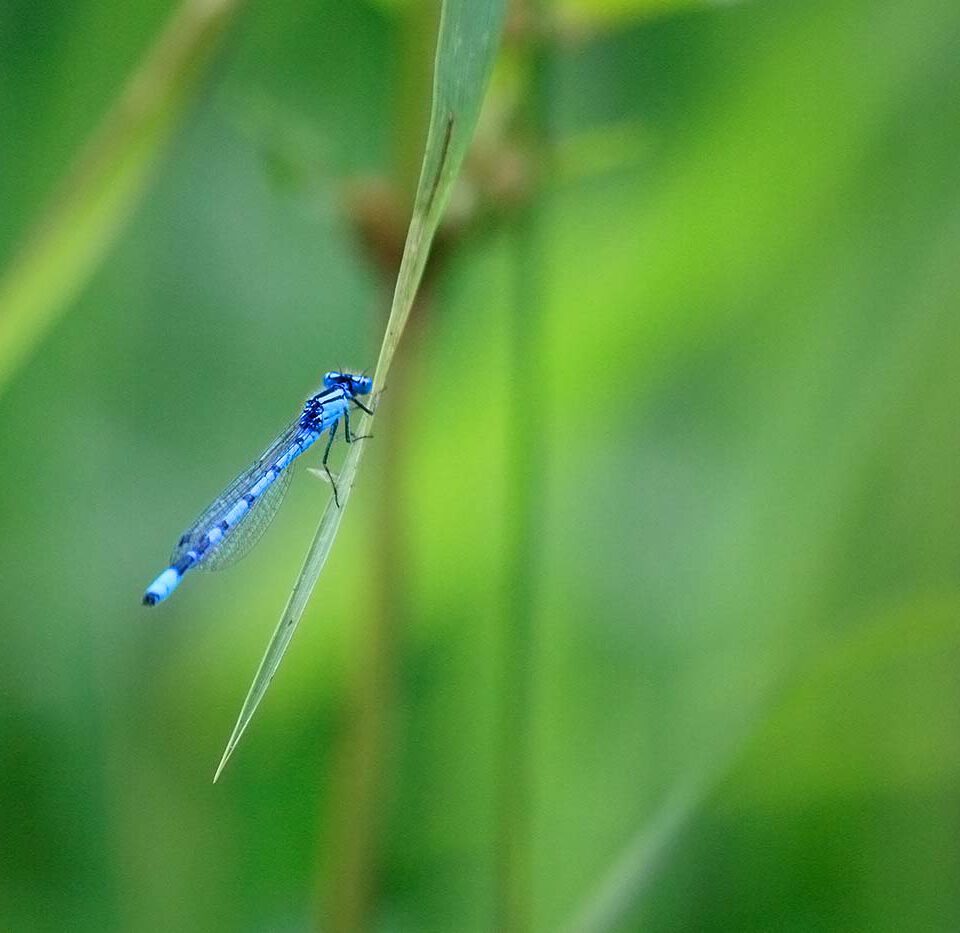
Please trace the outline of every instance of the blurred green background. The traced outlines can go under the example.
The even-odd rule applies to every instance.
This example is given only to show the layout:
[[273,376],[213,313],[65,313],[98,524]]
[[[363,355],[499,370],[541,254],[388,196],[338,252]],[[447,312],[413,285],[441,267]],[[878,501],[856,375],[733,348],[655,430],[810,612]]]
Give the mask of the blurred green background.
[[[262,545],[232,571],[190,579],[170,603],[148,612],[139,600],[182,528],[269,439],[332,366],[373,366],[390,297],[390,269],[369,250],[370,228],[390,215],[379,178],[405,191],[422,147],[435,21],[431,5],[281,1],[248,6],[233,23],[129,223],[80,294],[0,390],[0,928],[7,930],[488,930],[955,930],[960,928],[960,442],[960,7],[952,0],[821,0],[714,5],[569,0],[541,14],[515,10],[478,138],[422,302],[405,337],[343,530],[284,665],[220,785],[209,779],[330,490],[303,471]],[[6,1],[0,16],[0,261],[6,262],[173,9],[169,0]]]

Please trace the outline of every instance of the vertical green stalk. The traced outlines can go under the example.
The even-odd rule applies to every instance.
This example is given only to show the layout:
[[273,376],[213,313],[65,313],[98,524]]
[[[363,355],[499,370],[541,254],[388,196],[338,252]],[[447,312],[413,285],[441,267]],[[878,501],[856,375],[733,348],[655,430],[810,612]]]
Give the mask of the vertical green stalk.
[[[376,505],[379,529],[371,555],[369,600],[358,639],[358,655],[348,696],[347,720],[330,810],[332,849],[338,856],[328,861],[324,885],[324,927],[338,933],[371,928],[377,902],[386,818],[393,779],[390,756],[396,742],[393,715],[396,704],[400,644],[406,618],[403,581],[407,578],[401,528],[402,518],[399,471],[393,468],[385,474]],[[436,34],[438,3],[424,2],[411,5],[401,24],[401,47],[398,65],[395,125],[396,136],[391,176],[395,193],[408,206],[413,204],[420,168],[422,141],[427,128],[430,69],[426,67]],[[390,401],[397,424],[409,423],[411,373],[421,332],[416,325],[424,319],[427,288],[422,284],[407,331],[408,367],[390,382]],[[392,430],[383,433],[388,448],[381,453],[388,464],[405,463],[408,432]],[[384,281],[388,283],[396,276],[396,267],[382,267]]]
[[[409,572],[404,545],[401,471],[395,468],[386,473],[376,501],[379,531],[372,542],[370,574],[373,582],[359,635],[358,657],[348,698],[351,707],[330,812],[335,825],[333,850],[338,856],[329,866],[325,886],[327,927],[335,933],[372,928],[378,897],[387,817],[396,776],[393,763],[398,742],[395,711],[404,705],[399,686],[403,639],[409,618],[409,606],[404,594]],[[410,424],[409,416],[417,403],[414,392],[419,354],[429,314],[429,283],[421,287],[406,334],[406,364],[390,383],[390,403],[398,424]],[[410,432],[396,430],[382,432],[387,444],[378,456],[395,466],[406,462]]]
[[[496,861],[498,930],[525,931],[533,927],[533,816],[535,809],[535,770],[532,746],[536,667],[535,591],[538,565],[537,537],[543,512],[541,493],[546,466],[546,431],[543,417],[528,419],[512,418],[507,421],[508,498],[505,513],[513,519],[507,530],[506,601],[502,639],[502,677],[499,749],[499,804]],[[535,0],[525,10],[529,26],[519,51],[527,90],[521,115],[521,127],[533,172],[527,198],[514,223],[515,265],[515,298],[509,338],[510,357],[507,369],[513,397],[523,397],[529,384],[546,385],[543,345],[543,255],[541,201],[542,181],[548,165],[549,49],[542,33],[542,10]]]
[[389,785],[389,762],[392,732],[390,719],[397,667],[396,652],[397,634],[380,592],[373,599],[361,639],[360,654],[347,697],[348,719],[340,749],[328,818],[332,827],[327,848],[331,855],[325,862],[323,921],[319,926],[337,933],[368,929],[371,925],[377,899],[387,789]]

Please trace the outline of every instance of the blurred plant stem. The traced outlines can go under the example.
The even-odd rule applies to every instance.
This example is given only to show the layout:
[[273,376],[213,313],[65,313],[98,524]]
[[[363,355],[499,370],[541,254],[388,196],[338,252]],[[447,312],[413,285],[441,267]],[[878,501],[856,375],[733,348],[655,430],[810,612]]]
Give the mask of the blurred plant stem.
[[[546,470],[546,433],[542,417],[525,418],[518,416],[507,419],[507,497],[505,512],[512,519],[507,525],[505,585],[506,595],[503,618],[498,758],[498,818],[496,856],[496,929],[522,932],[533,927],[532,864],[533,815],[535,802],[532,739],[536,668],[535,590],[539,564],[536,540],[543,511],[541,494]],[[520,19],[527,26],[514,34],[525,91],[518,116],[518,130],[529,154],[530,174],[525,200],[520,205],[514,220],[515,264],[515,295],[507,370],[511,396],[519,400],[530,395],[530,385],[539,393],[547,381],[544,376],[542,279],[544,268],[540,195],[549,160],[549,40],[540,29],[543,13],[539,0],[529,0],[521,6]]]
[[[405,558],[402,476],[396,465],[406,462],[409,431],[384,429],[385,450],[379,455],[395,468],[385,471],[374,512],[378,517],[378,532],[372,539],[369,570],[372,586],[362,621],[352,680],[347,692],[349,706],[330,814],[333,831],[331,850],[336,855],[327,862],[325,929],[348,931],[370,929],[374,924],[387,811],[395,774],[391,763],[396,747],[396,710],[403,705],[399,692],[401,644],[407,621],[407,605],[403,595],[409,572]],[[429,282],[423,283],[406,329],[406,362],[390,381],[390,402],[395,424],[408,424],[414,408],[414,392],[420,368],[418,358],[429,313]]]
[[[390,761],[395,742],[394,712],[397,708],[400,645],[405,624],[404,581],[408,576],[402,539],[401,474],[396,468],[384,471],[376,508],[378,527],[369,568],[371,579],[377,581],[359,625],[357,656],[348,695],[347,721],[331,803],[332,842],[323,885],[325,929],[344,933],[373,927],[383,855],[385,820],[393,774]],[[347,192],[350,212],[387,289],[397,279],[407,227],[395,221],[409,216],[417,186],[428,122],[433,48],[436,42],[439,2],[410,3],[403,14],[394,123],[393,167],[389,181]],[[411,393],[430,291],[429,281],[423,281],[407,326],[408,361],[390,380],[390,403],[395,424],[410,424]],[[385,462],[396,465],[406,461],[407,431],[385,430]]]
[[186,0],[177,9],[67,173],[60,186],[0,278],[0,392],[46,333],[69,307],[121,231],[146,186],[151,168],[176,128],[223,33],[243,0]]

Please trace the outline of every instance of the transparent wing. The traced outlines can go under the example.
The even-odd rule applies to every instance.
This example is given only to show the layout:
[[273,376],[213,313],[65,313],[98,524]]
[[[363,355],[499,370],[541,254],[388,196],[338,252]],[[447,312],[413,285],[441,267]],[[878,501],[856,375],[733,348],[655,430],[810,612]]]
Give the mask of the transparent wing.
[[[209,529],[220,522],[238,500],[255,483],[266,467],[294,442],[302,431],[298,418],[289,424],[251,465],[237,476],[181,536],[170,558],[171,565],[197,545]],[[243,523],[263,508],[264,500],[269,500],[273,489],[279,485],[283,488],[273,506],[274,514],[289,481],[288,470],[284,470],[267,492],[255,502],[250,511],[224,543],[225,547],[235,535],[239,534]]]
[[198,565],[200,571],[216,571],[232,565],[248,554],[260,539],[276,516],[290,483],[296,466],[295,462],[286,468],[264,494],[256,500],[250,510],[231,531],[223,542],[209,550]]

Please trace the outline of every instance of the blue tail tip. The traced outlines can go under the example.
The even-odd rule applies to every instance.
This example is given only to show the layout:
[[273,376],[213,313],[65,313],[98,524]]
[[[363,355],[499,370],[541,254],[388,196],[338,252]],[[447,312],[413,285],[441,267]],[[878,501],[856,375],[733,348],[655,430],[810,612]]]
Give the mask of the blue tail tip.
[[144,594],[142,602],[143,604],[148,606],[152,606],[156,604],[160,601],[160,597],[156,594],[148,591]]

